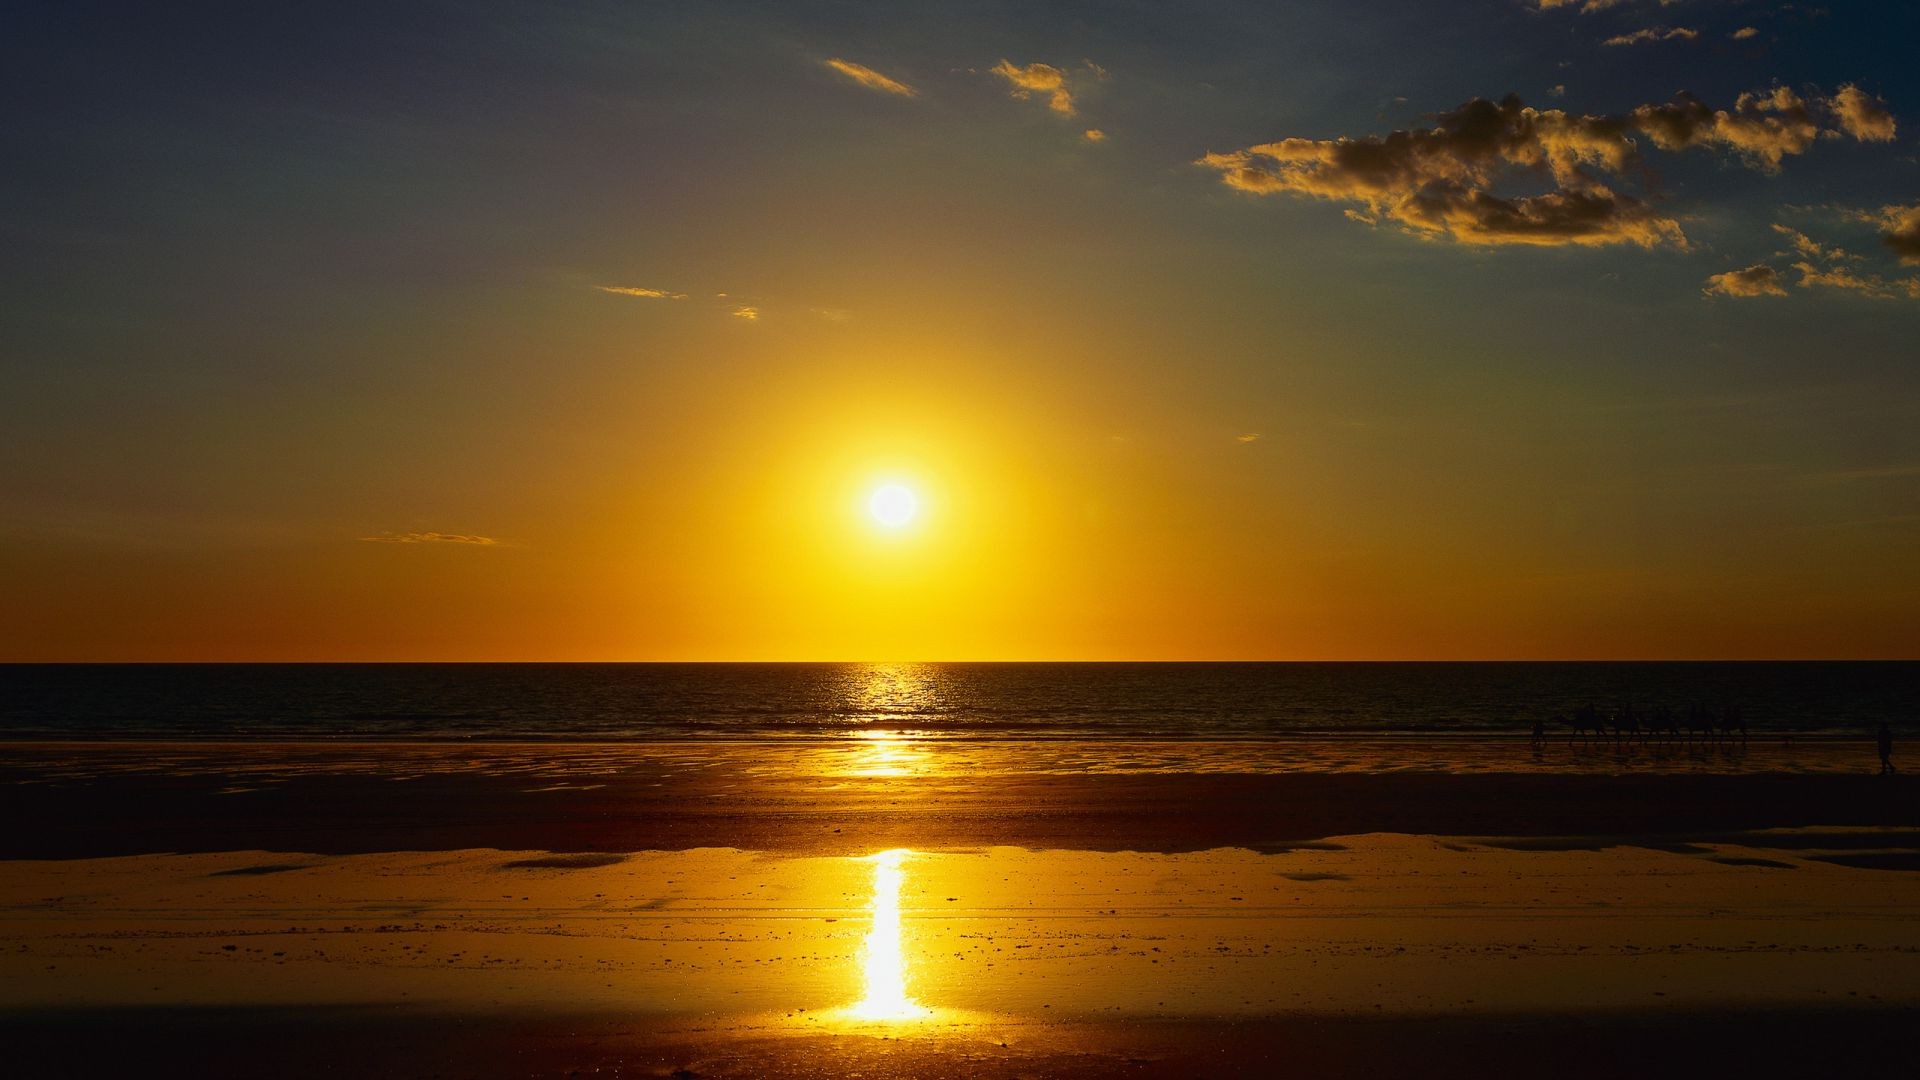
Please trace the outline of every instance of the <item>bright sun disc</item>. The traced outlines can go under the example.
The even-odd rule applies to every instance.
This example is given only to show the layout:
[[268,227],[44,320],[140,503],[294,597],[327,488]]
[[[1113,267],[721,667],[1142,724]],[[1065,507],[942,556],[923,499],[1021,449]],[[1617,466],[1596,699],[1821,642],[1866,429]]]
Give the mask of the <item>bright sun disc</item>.
[[880,524],[888,528],[900,528],[911,522],[918,512],[918,499],[911,490],[897,483],[889,483],[875,490],[868,502],[869,513]]

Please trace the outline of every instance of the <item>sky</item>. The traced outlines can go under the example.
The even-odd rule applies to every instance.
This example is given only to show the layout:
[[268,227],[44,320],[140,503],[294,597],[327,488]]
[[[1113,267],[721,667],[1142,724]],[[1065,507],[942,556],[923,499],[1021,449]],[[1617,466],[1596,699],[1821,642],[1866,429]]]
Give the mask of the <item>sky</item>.
[[[1696,0],[857,4],[853,3],[9,4],[0,25],[0,631],[0,661],[1763,658],[1920,656],[1920,13],[1913,5]],[[895,529],[867,512],[884,484],[911,490],[917,513]]]

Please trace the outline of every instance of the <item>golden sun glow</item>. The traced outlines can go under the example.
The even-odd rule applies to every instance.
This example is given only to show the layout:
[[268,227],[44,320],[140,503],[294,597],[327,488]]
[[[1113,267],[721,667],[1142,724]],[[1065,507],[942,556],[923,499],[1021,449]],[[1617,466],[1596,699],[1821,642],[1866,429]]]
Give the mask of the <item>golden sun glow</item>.
[[869,498],[867,506],[869,515],[880,525],[889,529],[900,529],[912,523],[919,514],[919,499],[913,490],[898,482],[889,482],[875,489]]
[[902,864],[908,851],[893,849],[873,855],[874,873],[871,925],[862,951],[862,970],[865,987],[865,996],[848,1011],[857,1019],[897,1021],[925,1017],[929,1011],[908,995],[906,982],[907,966],[902,944],[899,896],[904,878]]

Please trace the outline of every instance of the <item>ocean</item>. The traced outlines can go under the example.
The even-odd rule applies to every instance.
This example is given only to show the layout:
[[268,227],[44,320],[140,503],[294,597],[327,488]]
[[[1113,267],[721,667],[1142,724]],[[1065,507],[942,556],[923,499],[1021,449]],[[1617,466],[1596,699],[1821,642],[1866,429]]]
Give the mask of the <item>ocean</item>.
[[653,664],[334,664],[0,665],[0,739],[408,739],[638,741],[851,736],[882,731],[930,737],[1146,740],[1277,740],[1293,736],[1524,734],[1531,724],[1591,703],[1600,709],[1737,705],[1752,732],[1860,737],[1882,720],[1901,726],[1920,716],[1920,662],[1704,662]]

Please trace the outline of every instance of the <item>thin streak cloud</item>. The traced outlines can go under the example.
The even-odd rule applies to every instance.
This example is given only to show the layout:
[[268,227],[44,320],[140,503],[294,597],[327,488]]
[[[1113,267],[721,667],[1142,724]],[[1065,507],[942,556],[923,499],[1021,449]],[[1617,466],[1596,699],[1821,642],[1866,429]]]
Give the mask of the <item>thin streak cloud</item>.
[[687,294],[652,288],[641,287],[600,285],[594,287],[604,293],[638,298],[655,299],[683,300],[687,298]]
[[868,66],[840,58],[831,58],[823,62],[825,66],[841,74],[861,86],[883,93],[910,98],[919,96],[919,89],[888,76]]
[[360,537],[361,542],[392,544],[448,544],[478,546],[495,546],[500,542],[492,537],[469,534],[453,534],[429,531],[425,532],[414,532],[392,533]]

